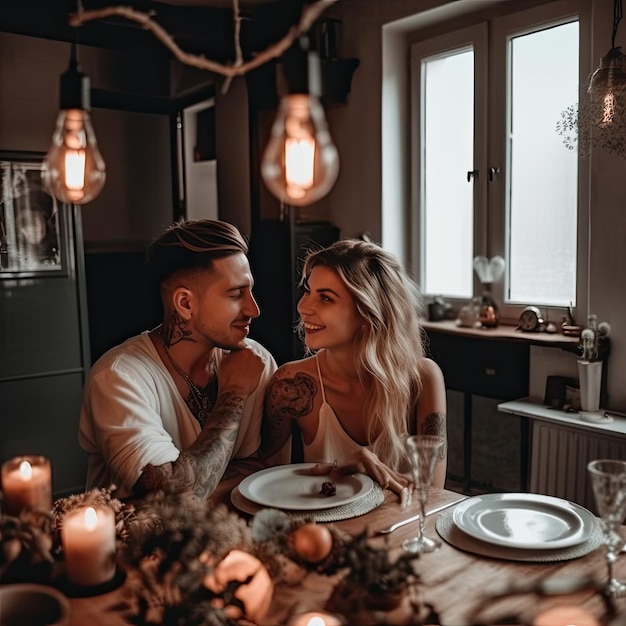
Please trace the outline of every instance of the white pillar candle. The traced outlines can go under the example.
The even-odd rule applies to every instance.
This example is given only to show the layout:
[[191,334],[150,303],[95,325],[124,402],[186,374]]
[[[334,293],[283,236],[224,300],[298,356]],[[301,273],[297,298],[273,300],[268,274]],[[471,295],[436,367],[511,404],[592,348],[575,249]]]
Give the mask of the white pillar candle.
[[92,586],[106,583],[115,576],[115,554],[116,550],[115,519],[114,511],[110,507],[102,506],[89,507],[76,509],[65,516],[62,523],[61,533],[67,577],[73,584],[81,586]]
[[52,507],[51,472],[50,460],[45,457],[41,456],[20,456],[9,460],[3,463],[1,472],[2,488],[4,495],[3,509],[10,515],[18,515],[23,508],[36,508],[50,511]]

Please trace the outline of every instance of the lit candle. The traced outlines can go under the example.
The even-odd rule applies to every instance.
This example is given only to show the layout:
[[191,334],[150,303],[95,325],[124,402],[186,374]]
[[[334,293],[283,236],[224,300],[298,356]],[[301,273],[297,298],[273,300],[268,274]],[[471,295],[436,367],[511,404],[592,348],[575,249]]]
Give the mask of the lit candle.
[[50,460],[42,456],[20,456],[9,460],[3,463],[1,472],[2,480],[2,488],[5,500],[4,507],[8,515],[18,515],[23,508],[36,508],[50,511],[52,506],[51,475]]
[[115,554],[116,550],[115,521],[114,511],[109,507],[91,507],[79,508],[67,514],[63,519],[61,531],[67,578],[74,584],[81,586],[93,586],[108,582],[115,576]]
[[338,616],[337,616],[321,612],[310,612],[294,616],[288,623],[288,626],[341,626],[346,623]]

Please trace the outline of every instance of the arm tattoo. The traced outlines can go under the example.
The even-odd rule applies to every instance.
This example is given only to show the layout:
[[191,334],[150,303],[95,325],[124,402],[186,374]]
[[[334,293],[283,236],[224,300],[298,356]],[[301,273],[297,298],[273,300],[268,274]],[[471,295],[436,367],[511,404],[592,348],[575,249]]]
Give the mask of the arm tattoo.
[[297,418],[310,412],[313,404],[313,399],[316,393],[317,389],[316,385],[312,377],[302,373],[298,373],[293,379],[280,379],[272,382],[267,391],[267,407],[271,413],[284,417]]
[[195,342],[195,340],[191,339],[190,340],[191,332],[187,327],[188,323],[184,321],[176,311],[171,311],[168,321],[164,322],[160,330],[161,337],[167,348],[182,341],[190,341]]
[[230,462],[221,480],[225,480],[236,477],[243,478],[255,472],[265,468],[264,463],[255,457],[247,457],[249,458],[235,459]]
[[183,451],[175,462],[158,466],[146,466],[135,486],[136,491],[143,493],[160,489],[169,493],[190,491],[202,500],[206,500],[213,493],[224,473],[231,457],[244,407],[244,398],[232,392],[221,394],[215,408],[197,439],[187,450]]
[[438,412],[436,413],[432,413],[426,416],[426,417],[419,427],[421,434],[440,436],[444,438],[445,443],[441,450],[439,457],[440,461],[444,459],[447,453],[446,417],[443,413]]
[[281,448],[291,434],[292,421],[310,413],[317,390],[316,384],[312,377],[302,373],[298,373],[291,379],[279,379],[271,382],[266,391],[265,409],[262,433],[262,457],[270,456]]

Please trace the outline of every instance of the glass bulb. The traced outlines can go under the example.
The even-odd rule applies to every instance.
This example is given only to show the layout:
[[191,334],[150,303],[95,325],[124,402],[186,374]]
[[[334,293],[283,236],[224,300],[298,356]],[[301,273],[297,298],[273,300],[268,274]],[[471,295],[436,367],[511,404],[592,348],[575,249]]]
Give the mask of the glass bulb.
[[611,125],[615,123],[616,117],[620,113],[626,89],[626,57],[620,52],[619,48],[614,48],[602,59],[600,64],[591,77],[588,89],[589,104],[593,123],[597,128],[609,130]]
[[94,131],[87,111],[80,109],[70,109],[60,111],[52,141],[52,145],[47,154],[43,165],[42,176],[45,188],[59,200],[66,203],[83,204],[92,201],[101,191],[106,178],[105,164],[98,149]]
[[282,202],[296,206],[304,206],[319,200],[328,193],[336,181],[339,170],[339,159],[337,150],[332,141],[327,125],[322,105],[317,97],[312,95],[292,94],[282,98],[277,116],[272,127],[271,136],[262,159],[261,174],[269,190]]

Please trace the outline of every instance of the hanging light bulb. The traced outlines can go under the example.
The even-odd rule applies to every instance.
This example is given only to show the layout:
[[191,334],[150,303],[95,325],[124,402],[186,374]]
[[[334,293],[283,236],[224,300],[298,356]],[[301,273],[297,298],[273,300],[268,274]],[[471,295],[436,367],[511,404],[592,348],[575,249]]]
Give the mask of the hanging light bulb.
[[611,49],[607,55],[601,59],[601,63],[591,77],[588,89],[589,102],[592,115],[592,124],[600,128],[606,128],[615,122],[616,116],[626,104],[624,100],[626,89],[626,56],[621,52],[620,47]]
[[72,43],[70,64],[68,70],[60,78],[60,110],[51,146],[44,160],[42,176],[44,186],[49,193],[64,203],[83,204],[92,201],[100,192],[106,179],[105,164],[98,149],[95,135],[90,119],[90,89],[89,78],[81,72],[76,56],[76,44]]
[[308,49],[308,38],[302,37],[284,57],[283,61],[288,93],[282,97],[277,115],[271,130],[271,136],[262,159],[261,174],[268,188],[281,202],[296,206],[305,206],[317,201],[328,193],[336,181],[339,170],[339,157],[330,135],[320,98],[321,88],[321,69],[318,55]]

